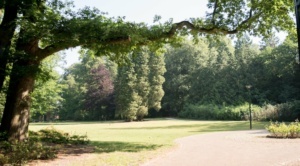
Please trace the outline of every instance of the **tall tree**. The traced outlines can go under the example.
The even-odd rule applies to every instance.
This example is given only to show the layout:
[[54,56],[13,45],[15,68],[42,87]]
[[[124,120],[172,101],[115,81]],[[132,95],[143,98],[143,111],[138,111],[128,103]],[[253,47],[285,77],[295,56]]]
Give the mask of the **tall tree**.
[[63,99],[59,113],[59,116],[61,120],[85,120],[86,114],[83,109],[84,103],[84,95],[87,91],[86,87],[84,83],[78,81],[76,75],[73,75],[73,73],[71,73],[64,76],[62,81],[60,82],[63,86],[63,94],[62,92],[61,96]]
[[150,56],[149,61],[149,69],[150,71],[149,76],[150,92],[149,90],[148,105],[149,109],[153,108],[154,109],[158,112],[161,108],[161,101],[164,95],[163,84],[165,81],[164,75],[166,71],[164,59],[164,55],[156,55],[152,53]]
[[[64,74],[61,84],[65,87],[61,97],[65,100],[62,103],[60,114],[60,118],[64,120],[99,120],[101,110],[96,111],[97,104],[95,105],[93,104],[97,103],[97,94],[101,94],[103,92],[97,93],[99,92],[97,88],[101,87],[102,77],[105,81],[107,83],[111,82],[111,77],[105,74],[110,74],[104,66],[108,61],[102,60],[104,58],[96,57],[94,52],[90,50],[80,50],[80,63],[75,64],[68,68]],[[94,116],[91,114],[98,112]],[[112,88],[110,86],[106,88]],[[107,87],[103,87],[104,89]],[[113,63],[110,64],[113,65]],[[90,94],[95,93],[96,94]]]
[[180,110],[182,110],[184,105],[189,98],[191,85],[194,82],[191,80],[195,80],[199,81],[198,78],[192,76],[192,73],[196,72],[201,66],[201,60],[204,59],[209,60],[205,56],[208,52],[208,48],[207,44],[205,44],[204,40],[199,39],[197,46],[193,45],[192,42],[186,39],[184,44],[178,48],[169,48],[165,55],[166,71],[164,75],[166,81],[163,86],[166,94],[163,100],[164,104],[164,108],[171,113],[176,115]]
[[148,116],[148,98],[150,89],[149,78],[149,67],[148,63],[149,59],[149,51],[145,50],[141,50],[141,51],[134,54],[133,61],[134,67],[134,71],[136,75],[135,90],[139,97],[136,99],[139,99],[139,101],[135,101],[138,103],[138,107],[136,117],[137,120],[143,120],[143,119],[147,114]]
[[125,66],[121,66],[118,71],[118,77],[117,77],[115,86],[116,96],[115,100],[116,106],[116,117],[120,117],[128,121],[136,120],[137,116],[137,112],[139,107],[139,102],[141,101],[140,97],[136,91],[135,89],[136,83],[136,74],[134,71],[134,64],[132,64]]
[[113,80],[112,80],[109,72],[102,63],[99,66],[90,70],[90,77],[87,81],[87,91],[85,97],[84,108],[90,115],[92,120],[104,120],[112,117],[108,117],[114,115],[113,113],[109,113],[111,114],[106,113],[107,108],[111,102],[114,91],[114,89]]
[[[148,113],[149,109],[154,109],[158,111],[161,109],[161,100],[164,95],[162,85],[165,80],[163,76],[165,69],[164,59],[162,55],[158,56],[150,52],[148,48],[144,48],[138,52],[132,53],[132,61],[131,65],[119,68],[119,72],[116,87],[117,85],[116,92],[117,98],[116,102],[117,108],[117,116],[122,115],[125,119],[129,121],[134,120],[142,120]],[[129,115],[131,118],[127,119]]]

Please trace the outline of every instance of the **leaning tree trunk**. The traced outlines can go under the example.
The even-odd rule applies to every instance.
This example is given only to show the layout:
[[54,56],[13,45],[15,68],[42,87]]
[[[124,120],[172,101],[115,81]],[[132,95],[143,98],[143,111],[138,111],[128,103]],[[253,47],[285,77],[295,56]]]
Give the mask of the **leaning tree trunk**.
[[5,10],[3,19],[0,26],[0,37],[1,35],[0,42],[0,87],[0,91],[1,91],[3,86],[7,71],[7,65],[9,57],[9,53],[12,41],[16,27],[17,15],[17,10],[18,8],[16,4],[12,4],[15,2],[7,1],[5,6]]
[[18,61],[14,63],[12,71],[10,75],[10,81],[6,101],[5,107],[2,119],[0,128],[0,132],[6,132],[8,137],[6,138],[10,141],[25,141],[28,137],[29,113],[31,100],[30,95],[33,89],[36,74],[40,63],[35,61],[29,60],[23,60]]

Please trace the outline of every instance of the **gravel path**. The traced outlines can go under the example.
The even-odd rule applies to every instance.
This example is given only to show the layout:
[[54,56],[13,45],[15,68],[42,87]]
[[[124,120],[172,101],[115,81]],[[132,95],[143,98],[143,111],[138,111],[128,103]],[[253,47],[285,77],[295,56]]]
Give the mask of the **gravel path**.
[[219,132],[205,134],[195,135],[178,139],[175,141],[179,146],[174,150],[157,158],[151,160],[142,166],[198,166],[202,165],[209,166],[268,166],[300,166],[300,139],[282,139],[266,138],[268,133],[264,130],[254,130],[250,131]]

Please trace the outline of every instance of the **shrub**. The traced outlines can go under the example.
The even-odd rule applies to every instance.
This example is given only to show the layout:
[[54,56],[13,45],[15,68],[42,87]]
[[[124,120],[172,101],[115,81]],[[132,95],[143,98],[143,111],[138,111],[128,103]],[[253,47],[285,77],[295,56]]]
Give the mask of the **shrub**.
[[[178,116],[181,118],[193,119],[206,120],[250,120],[249,104],[245,102],[245,104],[237,106],[219,106],[210,104],[206,105],[189,104],[185,105],[183,111],[179,112]],[[278,121],[293,121],[296,119],[300,118],[300,101],[292,101],[294,102],[289,102],[275,105],[267,104],[262,107],[255,105],[251,104],[252,118],[255,121],[271,121],[269,120]]]
[[[233,106],[225,107],[227,106],[207,105],[197,105],[189,104],[185,106],[183,111],[182,111],[177,115],[181,118],[195,119],[204,120],[249,120],[249,104],[246,103],[246,104],[238,106]],[[253,105],[252,104],[253,120],[260,120],[261,118],[259,117],[261,108],[259,106]]]
[[6,141],[2,141],[0,144],[1,153],[0,156],[0,165],[9,164],[7,163],[14,165],[21,165],[25,163],[29,160],[40,159],[51,159],[56,157],[57,149],[56,147],[53,147],[45,145],[39,142],[27,141],[29,142],[21,142],[13,144],[10,143]]
[[293,102],[289,102],[275,105],[266,104],[268,105],[263,106],[262,111],[263,112],[265,117],[266,117],[266,120],[281,121],[293,121],[296,119],[300,118],[300,101],[291,101]]
[[270,121],[271,120],[278,120],[279,118],[278,119],[279,115],[279,111],[277,106],[269,104],[267,104],[262,107],[262,111],[264,114],[266,118],[266,120]]
[[[233,111],[234,112],[239,114],[239,118],[241,118],[236,120],[249,120],[250,118],[249,103],[245,103],[245,104],[237,106],[232,106],[230,107]],[[263,120],[264,118],[261,114],[261,107],[256,105],[251,104],[252,119],[258,121]]]
[[28,134],[30,134],[30,138],[31,140],[40,141],[48,143],[61,144],[76,144],[74,145],[83,144],[88,144],[89,142],[89,141],[86,135],[70,135],[69,133],[65,133],[56,129],[52,127],[49,128],[40,130],[41,131],[35,132],[32,131]]
[[266,126],[266,129],[271,133],[271,137],[280,138],[299,138],[300,136],[300,125],[298,120],[295,122],[293,122],[288,125],[287,126],[284,122],[280,123],[276,122],[275,123],[271,122],[270,125]]
[[219,110],[218,106],[212,105],[199,105],[187,104],[189,105],[185,105],[184,110],[180,112],[179,112],[178,116],[182,118],[194,119],[205,120],[216,119],[217,113]]
[[0,141],[0,165],[8,164],[17,165],[21,165],[25,163],[30,160],[41,159],[50,159],[55,158],[59,148],[63,145],[68,144],[76,145],[81,144],[87,144],[89,141],[86,135],[81,136],[79,135],[71,135],[67,133],[62,132],[53,128],[44,129],[37,132],[29,131],[29,140],[26,142],[20,142],[12,144],[12,143],[5,141]]

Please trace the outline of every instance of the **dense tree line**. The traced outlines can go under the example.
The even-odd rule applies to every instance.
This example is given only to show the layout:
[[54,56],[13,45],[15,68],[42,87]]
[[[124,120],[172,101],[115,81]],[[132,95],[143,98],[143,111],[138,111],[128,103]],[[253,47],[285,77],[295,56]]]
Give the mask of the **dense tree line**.
[[[164,89],[166,93],[163,102],[163,109],[171,115],[176,115],[188,105],[205,105],[210,104],[222,106],[235,106],[243,104],[251,100],[251,103],[259,105],[285,103],[300,99],[299,90],[299,67],[296,60],[297,50],[296,42],[290,36],[282,43],[278,43],[278,39],[272,35],[268,38],[265,38],[260,45],[253,44],[248,36],[243,36],[237,39],[234,44],[227,38],[222,38],[214,40],[203,38],[195,45],[187,41],[181,48],[169,48],[166,54],[166,67],[167,71],[165,75],[166,81],[164,85]],[[251,85],[250,96],[246,87],[247,85]]]
[[[40,114],[37,108],[44,111],[44,116],[50,110],[58,115],[60,120],[106,120],[110,119],[141,120],[154,110],[162,110],[162,114],[169,116],[177,116],[180,112],[207,105],[223,107],[243,105],[251,100],[251,103],[260,106],[281,104],[299,100],[299,69],[296,59],[297,46],[293,38],[289,36],[283,43],[279,43],[277,38],[273,35],[268,38],[264,38],[260,44],[253,44],[248,35],[244,35],[234,41],[227,37],[211,38],[199,38],[197,45],[187,38],[180,47],[167,46],[164,55],[157,55],[146,49],[131,54],[128,65],[119,66],[106,58],[95,57],[93,51],[81,50],[81,62],[68,68],[56,86],[62,89],[50,88],[52,83],[44,83],[42,87],[37,86],[36,91],[40,97],[34,97],[34,101],[40,98],[46,101],[38,100],[39,104],[33,103],[33,117]],[[49,100],[42,95],[46,93],[55,95],[50,97],[58,102],[49,105],[56,108],[42,108],[43,105],[48,105]],[[251,84],[250,97],[246,86]],[[228,115],[220,114],[219,119],[223,116],[234,118]],[[44,89],[48,88],[57,91],[50,92]]]
[[129,64],[121,66],[117,66],[116,64],[104,57],[100,58],[94,56],[94,52],[85,50],[81,51],[81,63],[75,64],[66,70],[60,83],[63,88],[61,95],[60,110],[58,113],[60,120],[105,120],[117,118],[129,121],[136,120],[142,120],[148,113],[149,108],[159,111],[161,107],[161,100],[164,94],[162,87],[164,80],[163,76],[165,69],[163,56],[155,55],[145,48],[141,51],[135,53],[129,56]]

